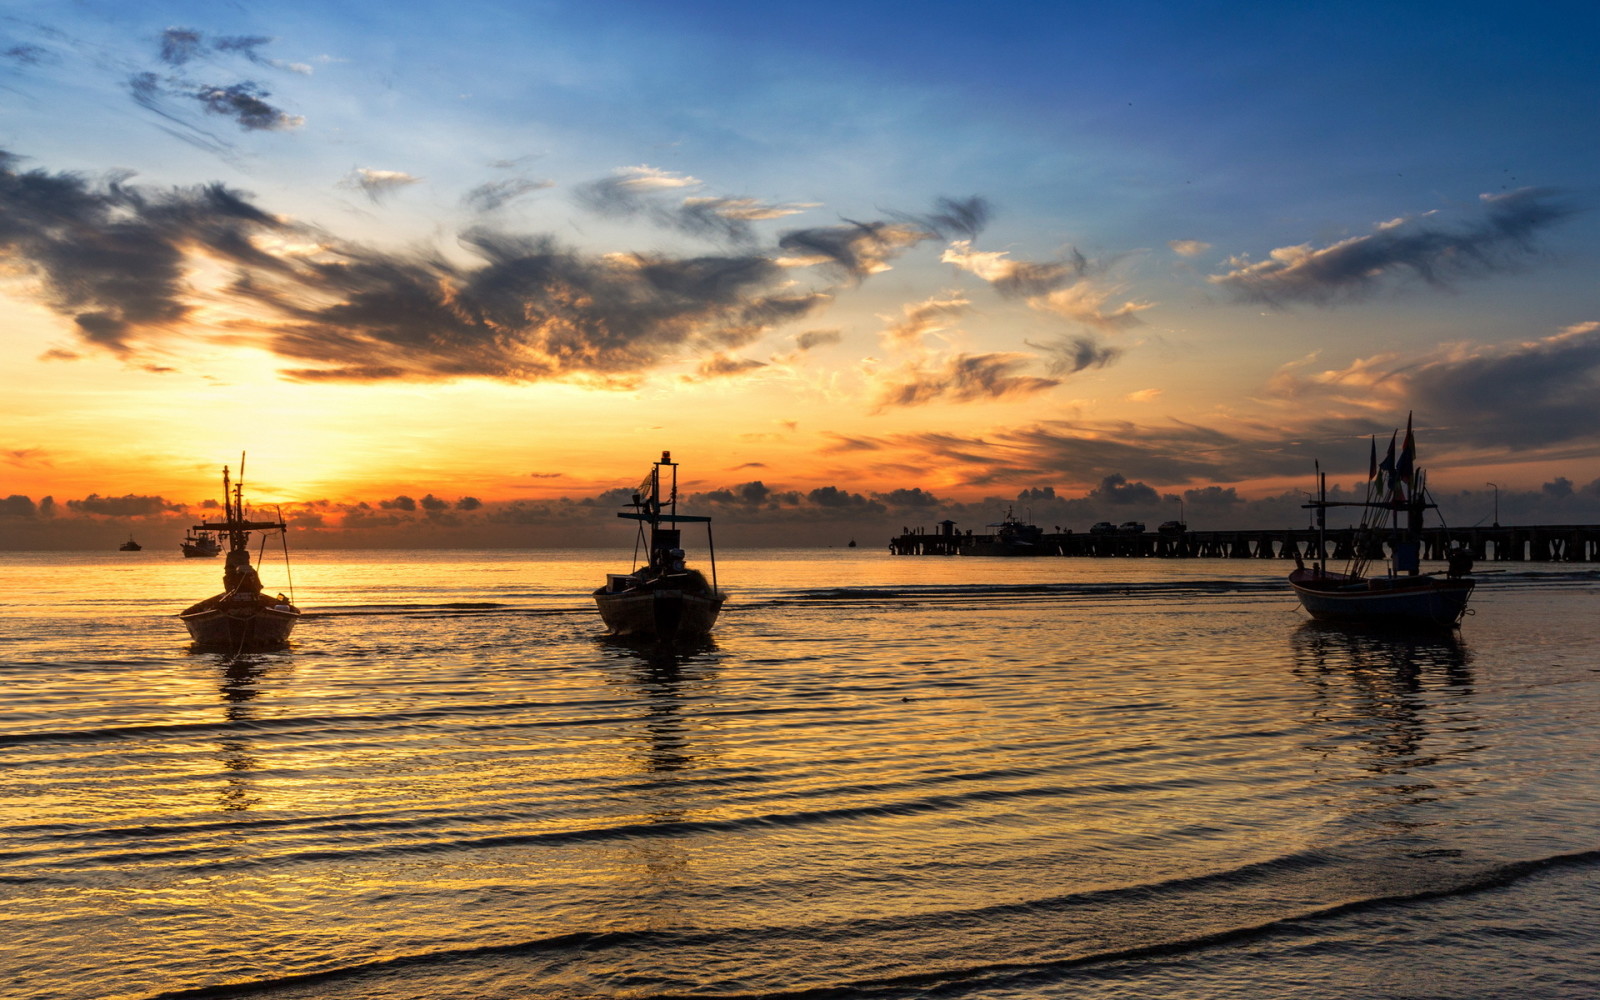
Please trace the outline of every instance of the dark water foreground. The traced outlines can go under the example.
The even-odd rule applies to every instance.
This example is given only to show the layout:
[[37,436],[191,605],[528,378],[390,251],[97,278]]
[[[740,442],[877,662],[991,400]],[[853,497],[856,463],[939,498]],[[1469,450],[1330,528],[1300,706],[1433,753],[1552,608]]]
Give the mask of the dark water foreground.
[[1583,572],[1488,579],[1460,636],[1412,640],[1309,625],[1274,576],[1174,575],[1124,564],[1123,578],[1037,580],[1016,567],[906,583],[839,563],[838,586],[772,562],[761,585],[734,599],[713,642],[674,654],[604,640],[574,586],[474,583],[400,599],[365,584],[309,607],[293,650],[239,660],[185,651],[176,621],[115,603],[92,615],[25,601],[0,622],[0,996],[37,998],[1012,997],[1591,997],[1600,994],[1600,578]]

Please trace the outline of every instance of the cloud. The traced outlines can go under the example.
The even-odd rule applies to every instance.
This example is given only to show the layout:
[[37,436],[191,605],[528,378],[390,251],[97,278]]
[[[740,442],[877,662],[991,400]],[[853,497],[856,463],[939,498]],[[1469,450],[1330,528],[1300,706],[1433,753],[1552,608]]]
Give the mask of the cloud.
[[1438,224],[1431,215],[1381,224],[1373,233],[1348,239],[1318,250],[1308,244],[1274,249],[1267,260],[1253,263],[1241,257],[1230,261],[1233,271],[1211,276],[1207,279],[1242,301],[1281,307],[1298,302],[1327,305],[1366,298],[1389,286],[1417,279],[1440,289],[1469,278],[1515,269],[1538,254],[1535,238],[1548,228],[1577,212],[1552,190],[1531,188],[1480,199],[1481,217],[1453,230]]
[[1090,491],[1089,498],[1117,505],[1147,504],[1159,502],[1160,494],[1153,488],[1141,482],[1130,484],[1122,473],[1114,473],[1103,478],[1099,486]]
[[713,378],[737,376],[766,367],[766,363],[754,359],[738,358],[723,354],[717,354],[704,360],[697,368],[698,380],[705,380]]
[[[701,376],[728,375],[761,363],[734,359],[742,348],[832,301],[831,278],[852,282],[894,254],[931,236],[892,223],[857,223],[785,234],[776,248],[690,255],[579,252],[546,235],[524,235],[482,225],[457,234],[457,252],[376,249],[265,213],[246,194],[219,185],[164,191],[133,184],[125,175],[93,181],[78,175],[16,170],[16,158],[0,152],[0,248],[20,272],[40,279],[32,291],[51,308],[73,319],[83,343],[129,358],[168,337],[200,336],[267,349],[285,361],[281,376],[302,381],[490,378],[514,382],[563,380],[610,388],[633,388],[646,372],[693,357],[711,357]],[[1044,383],[1015,376],[1015,362],[994,355],[953,362],[937,392],[959,400],[1029,391]],[[350,181],[375,194],[413,181],[407,173],[367,169]],[[809,289],[794,281],[792,251],[804,247],[824,266]],[[906,317],[912,324],[959,311],[959,299],[933,299]],[[203,332],[188,325],[201,301],[226,315]],[[223,289],[196,289],[190,276],[201,270],[228,278]],[[834,341],[838,332],[812,330],[796,338],[803,349]],[[670,189],[680,179],[658,174],[633,178],[650,189]]]
[[1035,360],[1031,355],[1012,353],[996,353],[973,355],[962,353],[948,359],[942,367],[931,369],[912,367],[900,381],[890,381],[881,391],[877,400],[877,409],[923,405],[941,399],[964,402],[1030,395],[1058,386],[1061,380],[1017,373]]
[[1061,339],[1055,342],[1041,345],[1028,342],[1029,346],[1044,351],[1050,358],[1048,373],[1055,377],[1073,374],[1089,368],[1104,368],[1123,354],[1122,349],[1101,344],[1090,337],[1080,336]]
[[1211,248],[1212,244],[1196,240],[1173,240],[1168,242],[1168,247],[1179,256],[1191,258],[1199,256]]
[[751,223],[796,214],[814,205],[774,205],[746,197],[716,197],[696,195],[672,199],[685,191],[703,187],[699,179],[646,166],[617,169],[612,176],[581,185],[574,194],[579,204],[602,216],[628,218],[641,216],[663,227],[702,237],[723,238],[739,243],[751,243],[755,237]]
[[843,225],[795,230],[782,234],[778,243],[780,249],[794,255],[792,264],[819,264],[833,267],[854,280],[889,269],[888,261],[921,242],[934,238],[933,234],[920,227],[901,223],[879,222],[859,222],[845,220]]
[[50,59],[50,53],[41,47],[30,44],[19,44],[10,47],[0,53],[0,58],[25,65],[40,65]]
[[537,180],[525,178],[515,178],[498,181],[487,182],[474,188],[464,196],[463,201],[473,211],[483,213],[495,211],[528,193],[553,187],[555,182],[548,180]]
[[169,502],[161,497],[129,494],[119,497],[102,497],[96,493],[81,500],[67,500],[67,506],[75,512],[122,517],[133,517],[157,514],[167,511],[182,510],[182,505]]
[[12,169],[16,158],[0,152],[0,251],[41,279],[40,297],[53,309],[74,319],[80,336],[88,343],[126,357],[135,334],[171,328],[189,315],[187,257],[198,254],[227,265],[276,270],[280,265],[253,245],[253,236],[282,229],[279,223],[249,204],[242,196],[219,185],[158,192],[131,187],[118,177],[97,188],[75,174],[19,173]]
[[795,336],[797,348],[801,351],[809,351],[815,348],[839,343],[842,338],[841,330],[836,329],[805,330]]
[[1151,304],[1130,301],[1114,306],[1110,300],[1126,291],[1122,283],[1106,280],[1112,265],[1092,262],[1075,250],[1062,260],[1037,262],[1013,260],[1005,251],[976,251],[966,239],[950,243],[940,258],[985,280],[1003,297],[1020,299],[1036,310],[1052,313],[1085,325],[1107,330],[1122,329],[1139,324],[1138,313],[1149,308]]
[[873,497],[887,506],[914,509],[925,509],[939,506],[942,502],[935,496],[920,487],[899,488],[883,493],[874,493]]
[[1125,398],[1131,402],[1149,402],[1159,397],[1163,394],[1164,390],[1157,388],[1147,388],[1129,393]]
[[339,187],[362,190],[375,204],[394,191],[407,186],[419,183],[421,179],[401,171],[366,168],[358,168],[339,182]]
[[900,218],[944,240],[959,238],[975,240],[986,226],[992,213],[992,205],[981,196],[971,196],[963,199],[944,197],[936,199],[934,211],[925,215],[901,215]]
[[380,501],[379,506],[384,509],[400,510],[409,512],[417,510],[417,503],[413,498],[407,495],[399,495],[391,499]]
[[0,461],[6,464],[24,468],[35,466],[47,468],[53,468],[54,464],[45,450],[38,448],[21,448],[19,449],[0,449]]
[[892,324],[882,331],[882,338],[891,345],[903,347],[918,345],[924,335],[940,332],[948,327],[945,321],[959,318],[971,303],[956,292],[948,292],[919,303],[902,305],[903,317],[897,320],[889,316],[881,317]]
[[835,486],[829,485],[809,491],[805,496],[808,502],[819,507],[878,513],[886,511],[884,505],[866,496],[839,489]]
[[22,495],[12,494],[0,500],[0,517],[34,518],[38,512],[37,506],[30,497]]
[[204,47],[202,36],[199,32],[185,28],[169,28],[160,35],[160,47],[159,56],[162,61],[172,66],[181,66],[193,59],[203,51]]
[[1498,344],[1446,346],[1420,355],[1392,354],[1360,359],[1341,369],[1302,375],[1291,366],[1277,374],[1272,383],[1272,393],[1301,407],[1311,400],[1324,410],[1391,415],[1413,409],[1434,430],[1434,441],[1461,446],[1528,449],[1588,442],[1591,455],[1600,449],[1600,321],[1577,323],[1547,337]]

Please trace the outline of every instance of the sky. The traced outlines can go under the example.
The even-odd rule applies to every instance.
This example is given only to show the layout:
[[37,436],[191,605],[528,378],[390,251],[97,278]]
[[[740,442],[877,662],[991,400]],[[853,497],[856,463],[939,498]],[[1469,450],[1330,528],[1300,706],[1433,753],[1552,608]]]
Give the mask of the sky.
[[1591,4],[1367,3],[924,4],[655,2],[127,3],[0,1],[0,548],[100,547],[133,532],[180,534],[248,452],[248,498],[281,507],[309,546],[608,544],[620,530],[610,510],[666,448],[678,459],[686,498],[736,544],[881,544],[887,531],[949,519],[975,528],[1007,512],[1079,531],[1100,520],[1185,518],[1193,528],[1293,524],[1319,461],[1337,488],[1359,488],[1370,457],[1414,413],[1419,460],[1450,523],[1600,521],[1600,190],[1600,13]]

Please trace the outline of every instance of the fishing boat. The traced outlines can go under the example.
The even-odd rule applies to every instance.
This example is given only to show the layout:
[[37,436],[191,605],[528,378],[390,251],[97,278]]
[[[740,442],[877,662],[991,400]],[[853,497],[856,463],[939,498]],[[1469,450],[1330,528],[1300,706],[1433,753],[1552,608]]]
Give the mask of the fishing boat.
[[119,546],[119,551],[130,552],[142,551],[142,546],[130,535],[128,541]]
[[[1425,511],[1438,508],[1428,497],[1425,472],[1415,467],[1414,439],[1409,415],[1404,442],[1397,459],[1393,436],[1385,459],[1379,464],[1373,439],[1366,499],[1359,501],[1328,501],[1325,474],[1318,468],[1318,498],[1303,507],[1317,511],[1318,550],[1315,564],[1307,567],[1298,553],[1289,581],[1306,612],[1319,621],[1378,626],[1454,628],[1467,612],[1467,601],[1474,587],[1471,556],[1462,548],[1450,552],[1444,574],[1420,572],[1421,535]],[[1353,507],[1363,509],[1356,541],[1343,571],[1330,571],[1326,564],[1326,520],[1329,507]],[[1382,542],[1388,541],[1390,552],[1383,573],[1368,572],[1375,561],[1382,558]]]
[[[222,593],[189,607],[179,614],[196,645],[235,651],[266,649],[284,645],[301,613],[288,596],[267,594],[250,557],[249,542],[252,533],[278,532],[282,539],[287,527],[281,518],[275,521],[250,519],[242,498],[244,461],[241,455],[240,482],[231,484],[229,468],[223,468],[224,521],[196,524],[191,531],[227,539]],[[287,546],[284,538],[284,557],[287,565]]]
[[185,558],[211,558],[221,554],[222,548],[214,533],[190,529],[180,544],[181,552]]
[[1008,508],[1001,521],[985,525],[993,531],[990,535],[973,540],[971,544],[962,550],[962,554],[977,556],[1032,556],[1050,554],[1043,542],[1043,529],[1015,517],[1013,508]]
[[[626,573],[607,574],[605,584],[593,592],[602,619],[612,634],[651,637],[665,644],[710,632],[727,597],[717,586],[714,549],[711,540],[710,517],[678,514],[677,464],[665,450],[627,504],[634,510],[619,512],[618,517],[639,522],[633,569]],[[680,523],[705,523],[712,578],[685,566]],[[640,549],[648,553],[646,565],[638,565]]]

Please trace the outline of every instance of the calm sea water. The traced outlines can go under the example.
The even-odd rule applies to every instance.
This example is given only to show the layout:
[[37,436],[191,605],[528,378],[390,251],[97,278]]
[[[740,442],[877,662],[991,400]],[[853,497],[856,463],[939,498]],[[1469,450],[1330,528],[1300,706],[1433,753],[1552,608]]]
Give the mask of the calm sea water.
[[[220,564],[163,553],[0,554],[0,997],[24,998],[475,998],[586,997],[1161,998],[1594,997],[1600,988],[1600,573],[1580,567],[1527,567],[1485,576],[1459,637],[1411,640],[1309,625],[1284,586],[1282,562],[926,558],[835,550],[724,552],[718,576],[734,596],[712,641],[671,656],[605,639],[587,593],[615,563],[606,552],[299,553],[293,567],[294,598],[308,612],[289,651],[238,659],[191,651],[175,612],[218,589]],[[287,591],[287,574],[268,560],[265,581]]]

